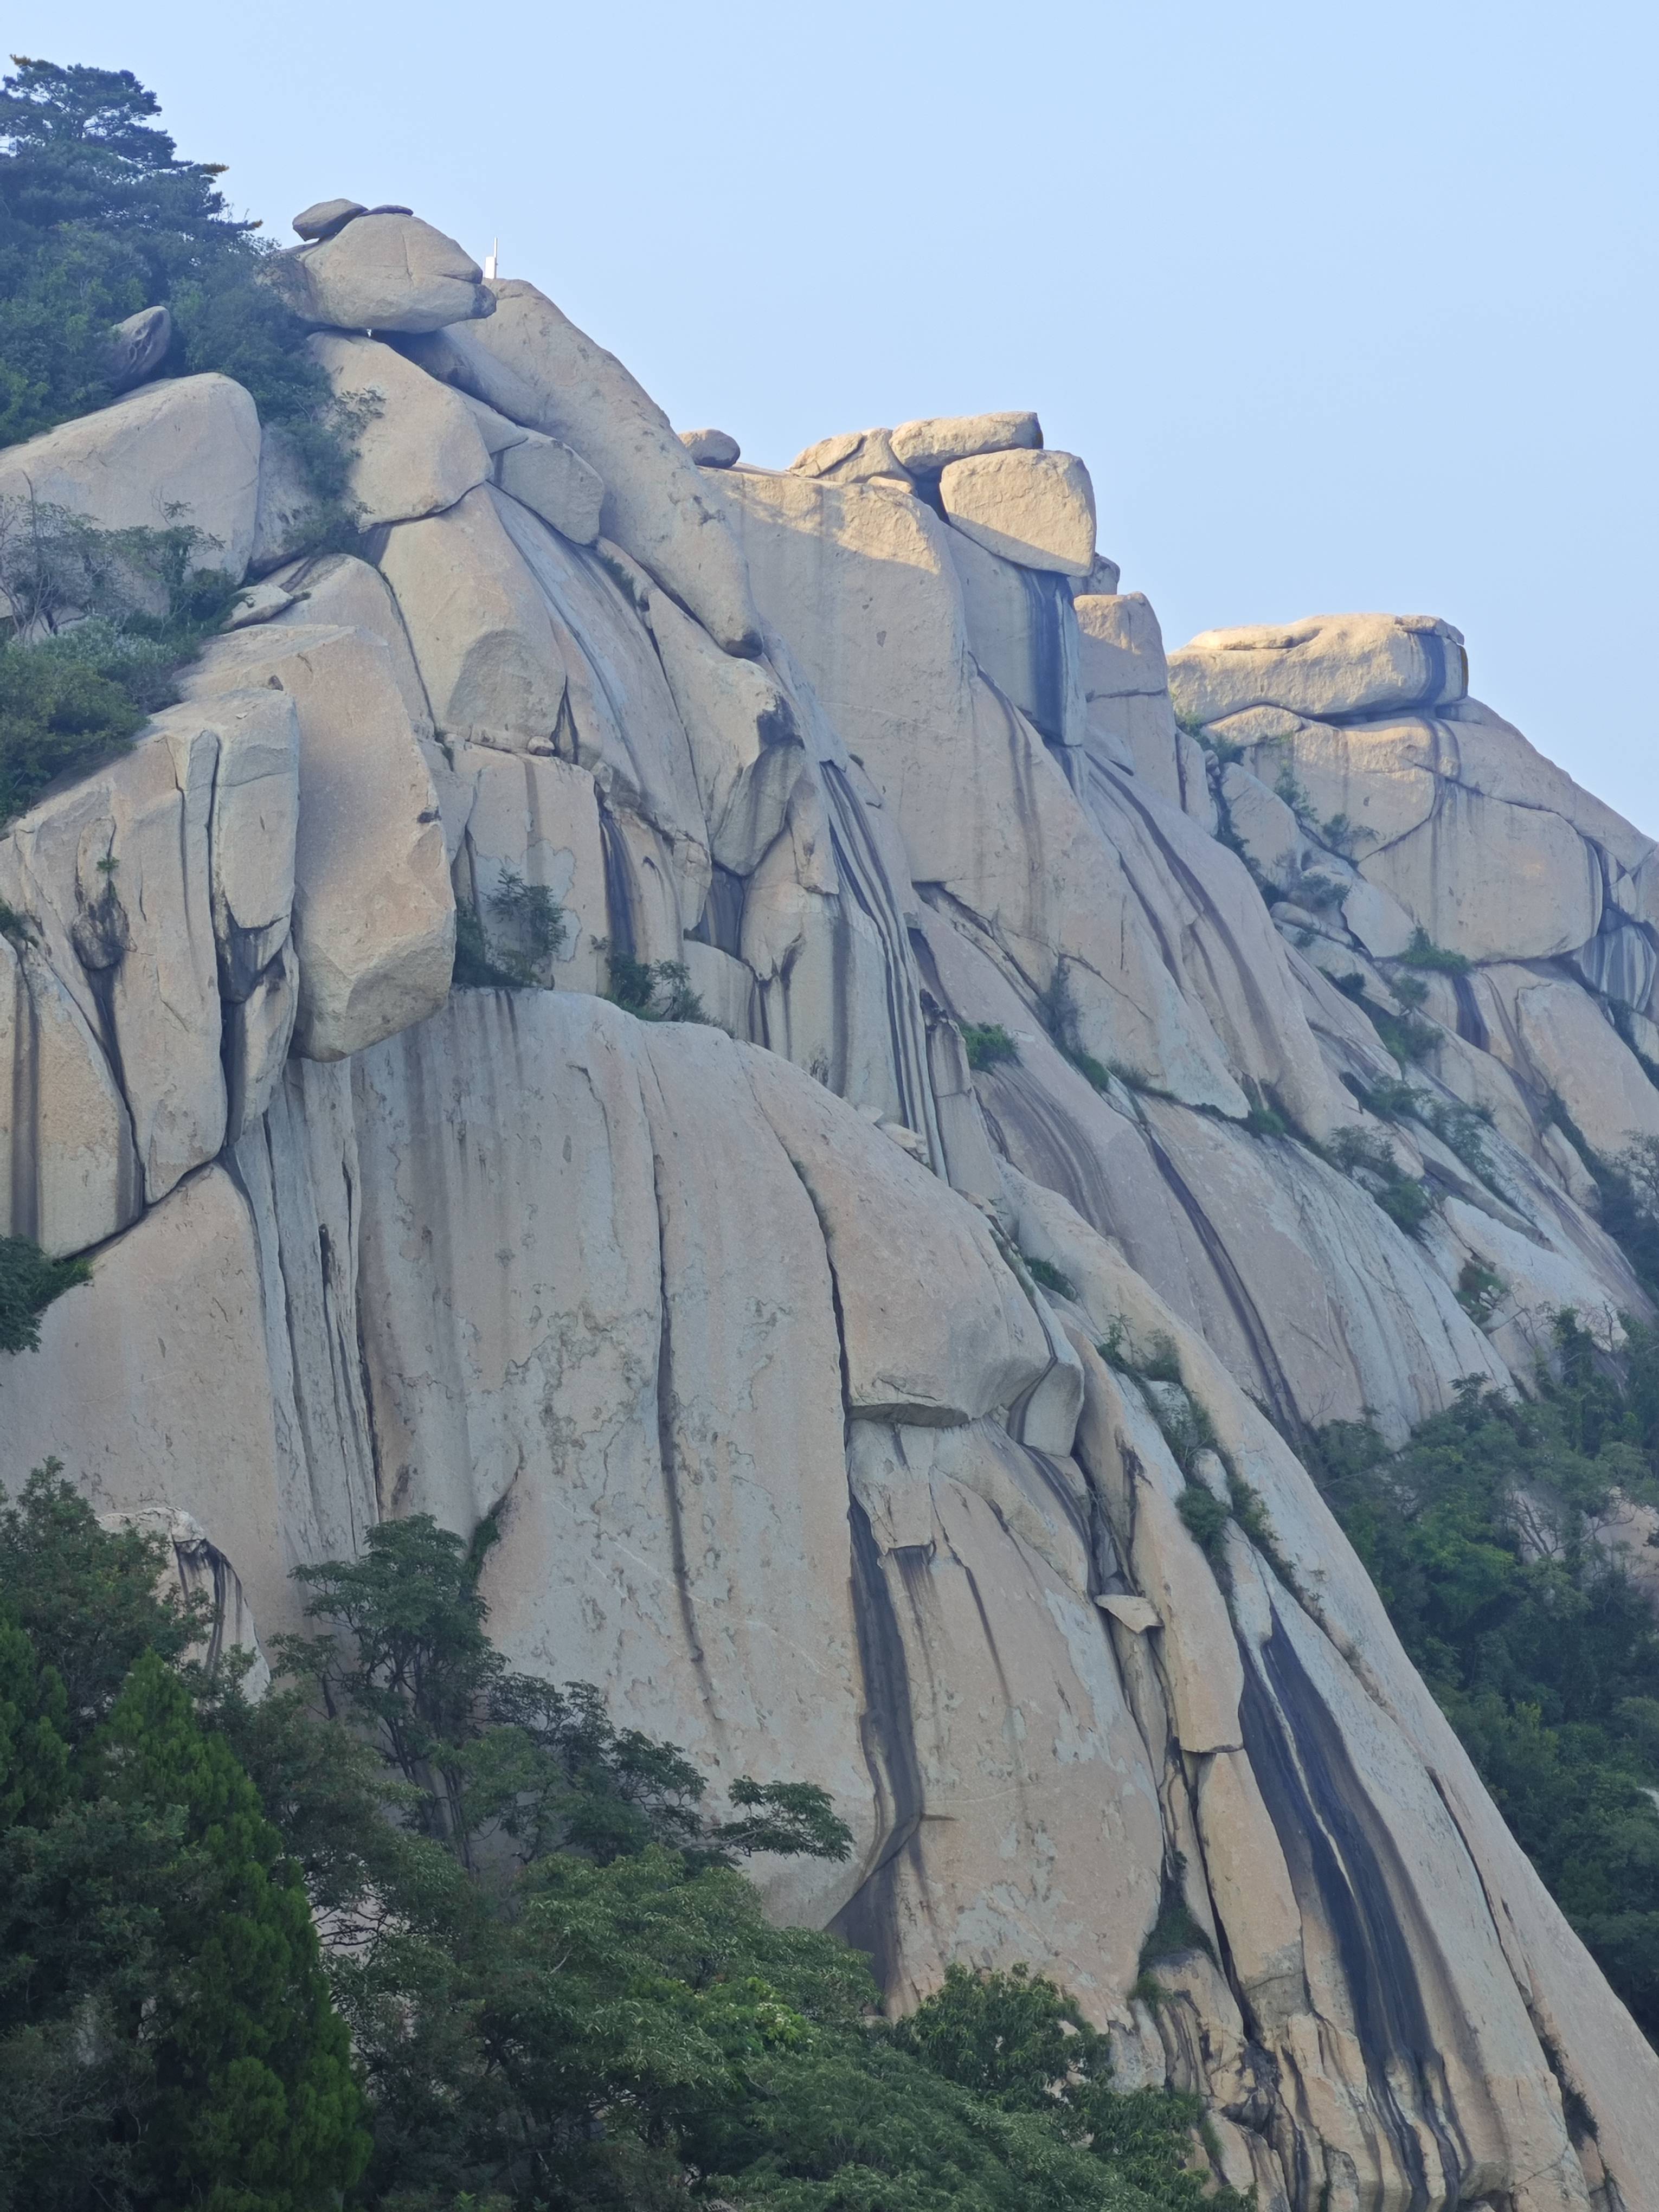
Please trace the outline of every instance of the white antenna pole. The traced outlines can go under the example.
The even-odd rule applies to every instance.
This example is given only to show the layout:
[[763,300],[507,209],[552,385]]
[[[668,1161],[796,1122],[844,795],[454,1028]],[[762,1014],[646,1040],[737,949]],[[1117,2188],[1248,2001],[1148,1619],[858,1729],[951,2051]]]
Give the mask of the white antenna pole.
[[492,249],[485,262],[483,273],[485,281],[494,281],[498,277],[499,238],[492,240]]

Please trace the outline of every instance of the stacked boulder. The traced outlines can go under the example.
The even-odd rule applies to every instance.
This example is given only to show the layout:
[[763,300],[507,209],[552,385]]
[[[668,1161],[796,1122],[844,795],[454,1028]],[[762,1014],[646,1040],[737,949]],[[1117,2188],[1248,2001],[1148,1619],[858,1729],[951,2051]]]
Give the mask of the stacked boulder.
[[[771,471],[714,429],[678,434],[629,373],[528,283],[497,281],[405,210],[337,200],[307,210],[276,276],[355,429],[356,552],[310,553],[294,454],[222,377],[158,383],[0,458],[0,475],[110,527],[187,518],[246,586],[236,610],[129,753],[43,799],[0,838],[7,1228],[95,1262],[0,1381],[16,1464],[60,1455],[105,1510],[186,1531],[244,1639],[294,1622],[293,1565],[351,1551],[379,1517],[427,1509],[459,1529],[498,1518],[486,1579],[492,1630],[518,1666],[601,1686],[617,1720],[683,1743],[715,1779],[779,1771],[830,1789],[856,1855],[779,1872],[771,1902],[864,1944],[897,2005],[935,1987],[952,1959],[1054,1972],[1111,2033],[1121,2084],[1169,2082],[1206,2099],[1212,2169],[1272,2211],[1485,2202],[1525,2212],[1636,2205],[1658,2148],[1659,2067],[1537,1885],[1285,1437],[1372,1408],[1392,1435],[1449,1402],[1460,1376],[1524,1377],[1555,1310],[1645,1311],[1551,1097],[1605,1156],[1658,1124],[1651,847],[1470,700],[1458,634],[1431,619],[1353,617],[1205,637],[1166,659],[1153,611],[1098,553],[1090,477],[1025,412],[920,421],[828,440]],[[1200,1933],[1140,1981],[1141,1948],[1177,1898]],[[668,974],[691,1021],[639,1020],[640,980]],[[1198,1486],[1230,1519],[1207,1553],[1182,1501]],[[1505,1285],[1479,1316],[1457,1295],[1475,1255]],[[1423,1194],[1413,1234],[1376,1201],[1392,1176]],[[483,981],[452,988],[460,927]]]

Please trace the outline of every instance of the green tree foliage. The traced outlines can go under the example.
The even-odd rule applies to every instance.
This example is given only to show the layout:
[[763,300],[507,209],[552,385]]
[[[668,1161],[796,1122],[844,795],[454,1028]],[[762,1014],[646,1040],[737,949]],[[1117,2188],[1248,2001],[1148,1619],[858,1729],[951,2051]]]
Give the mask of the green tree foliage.
[[[1243,2212],[1247,2200],[1230,2188],[1215,2189],[1191,2158],[1201,2111],[1197,2099],[1157,2090],[1121,2094],[1111,2088],[1106,2039],[1084,2019],[1074,2001],[1051,1981],[1020,1966],[1007,1973],[974,1974],[957,1965],[948,1969],[943,1988],[890,2032],[895,2045],[1003,2112],[1034,2114],[1162,2206]],[[1183,1911],[1181,1947],[1204,1941]]]
[[178,699],[177,672],[222,623],[234,595],[232,578],[202,563],[211,544],[191,526],[104,531],[64,510],[28,499],[0,497],[0,601],[10,608],[11,635],[0,636],[0,823],[28,806],[50,782],[122,750],[149,714]]
[[981,1073],[1003,1063],[1018,1063],[1020,1056],[1017,1042],[1001,1024],[963,1023],[959,1025],[970,1069]]
[[21,2208],[130,2207],[147,2212],[310,2212],[333,2204],[361,2169],[368,2148],[343,2021],[332,2007],[304,1887],[226,1738],[202,1727],[181,1666],[200,1614],[158,1585],[167,1547],[137,1531],[106,1532],[54,1467],[38,1470],[0,1517],[0,2203]]
[[286,1682],[256,1703],[189,1658],[205,1624],[161,1583],[167,1547],[136,1531],[105,1532],[54,1468],[37,1471],[0,1519],[0,2206],[46,2212],[309,2212],[338,2202],[377,2211],[661,2212],[717,2197],[793,2212],[1232,2212],[1237,2198],[1204,2197],[1194,2100],[1110,2090],[1103,2043],[1053,1984],[1025,1976],[955,1976],[908,2023],[884,2027],[866,1961],[830,1934],[773,1926],[737,1863],[757,1852],[845,1856],[851,1838],[816,1788],[736,1780],[720,1818],[704,1811],[704,1778],[672,1747],[613,1726],[594,1691],[517,1676],[489,1644],[479,1577],[493,1531],[467,1544],[422,1516],[375,1530],[360,1558],[306,1572],[313,1634],[285,1646]]
[[302,347],[303,326],[258,279],[264,252],[252,236],[258,225],[233,219],[218,185],[221,166],[179,160],[173,138],[155,122],[159,103],[131,73],[21,58],[0,85],[0,445],[18,441],[105,404],[112,396],[104,351],[110,326],[147,306],[167,305],[174,324],[167,373],[223,372],[249,389],[265,423],[280,423],[295,442],[320,503],[339,501],[347,458],[325,377]]
[[1659,1364],[1651,1333],[1632,1326],[1621,1370],[1570,1313],[1557,1322],[1559,1374],[1540,1370],[1534,1401],[1516,1404],[1472,1377],[1460,1386],[1455,1407],[1419,1426],[1405,1449],[1392,1453],[1370,1428],[1340,1423],[1322,1431],[1311,1468],[1379,1591],[1406,1648],[1451,1719],[1518,1840],[1649,2038],[1659,2041],[1659,1814],[1649,1792],[1659,1788],[1659,1634],[1650,1605],[1594,1536],[1614,1493],[1659,1502]]
[[599,939],[594,948],[607,956],[607,997],[626,1011],[644,1020],[702,1023],[708,1019],[700,997],[691,985],[686,963],[671,961],[642,962]]
[[[29,1239],[19,1237],[0,1237],[0,1352],[12,1352],[39,1348],[39,1316],[64,1291],[90,1279],[90,1265],[83,1259],[52,1260]],[[0,683],[3,682],[3,667],[0,665]]]

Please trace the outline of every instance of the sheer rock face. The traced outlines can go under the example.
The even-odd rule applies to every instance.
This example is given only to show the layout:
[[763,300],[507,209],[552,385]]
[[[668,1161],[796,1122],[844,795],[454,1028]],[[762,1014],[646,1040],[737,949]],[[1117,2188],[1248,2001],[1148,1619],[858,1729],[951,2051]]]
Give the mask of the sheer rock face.
[[[822,442],[782,474],[685,445],[629,376],[527,285],[478,286],[434,251],[396,320],[337,312],[313,346],[345,391],[381,393],[356,460],[369,557],[309,556],[271,525],[263,585],[131,750],[46,796],[0,839],[0,1202],[6,1231],[94,1261],[3,1378],[16,1463],[61,1455],[105,1511],[185,1529],[244,1640],[295,1625],[294,1564],[352,1551],[378,1517],[427,1510],[459,1529],[499,1512],[488,1589],[494,1632],[516,1665],[601,1685],[619,1722],[674,1738],[721,1784],[745,1772],[820,1781],[854,1832],[854,1858],[768,1877],[776,1911],[835,1925],[869,1950],[895,2003],[914,2002],[956,1958],[1054,1972],[1112,2033],[1121,2083],[1170,2081],[1207,2100],[1218,2168],[1273,2212],[1491,2203],[1516,2212],[1638,2206],[1659,2158],[1659,2069],[1511,1842],[1285,1436],[1369,1411],[1397,1438],[1470,1376],[1524,1378],[1563,1304],[1616,1328],[1644,1297],[1597,1219],[1591,1163],[1659,1134],[1659,865],[1651,845],[1470,698],[1458,634],[1430,617],[1346,617],[1204,637],[1166,659],[1153,611],[1094,551],[1079,465],[1044,453],[1030,415],[935,419]],[[49,459],[53,501],[122,526],[177,496],[241,563],[274,474],[246,394],[212,377],[156,386],[0,459],[0,489]],[[622,1010],[626,961],[682,963],[706,1019],[647,1023]],[[366,285],[398,214],[352,212],[301,260]],[[1157,2010],[1135,1997],[1141,1950],[1179,1869],[1182,1899],[1211,1948],[1158,1961]],[[1182,1517],[1186,1487],[1255,1491],[1272,1551],[1231,1520],[1212,1559]],[[523,988],[449,988],[459,910],[470,951]],[[1472,1259],[1504,1285],[1483,1322],[1455,1295]],[[1427,1192],[1413,1234],[1379,1205],[1393,1176]]]

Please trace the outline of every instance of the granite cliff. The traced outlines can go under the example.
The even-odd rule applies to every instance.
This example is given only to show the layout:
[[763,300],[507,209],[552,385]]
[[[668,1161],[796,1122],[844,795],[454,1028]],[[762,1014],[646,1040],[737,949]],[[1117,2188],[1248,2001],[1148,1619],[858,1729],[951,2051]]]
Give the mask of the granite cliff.
[[[0,1379],[10,1465],[60,1457],[105,1514],[165,1513],[245,1642],[294,1625],[293,1566],[349,1551],[380,1517],[425,1510],[461,1531],[495,1513],[490,1623],[515,1666],[600,1686],[616,1718],[682,1743],[716,1778],[760,1768],[823,1784],[858,1838],[850,1863],[778,1866],[773,1901],[868,1948],[898,2005],[933,1989],[951,1959],[1050,1970],[1113,2034],[1118,2080],[1195,2088],[1209,2103],[1220,2172],[1272,2208],[1638,2208],[1656,2202],[1659,2065],[1510,1837],[1297,1455],[1310,1430],[1367,1417],[1399,1438],[1473,1376],[1522,1389],[1563,1306],[1616,1336],[1648,1301],[1599,1216],[1591,1166],[1659,1132],[1656,848],[1470,696],[1462,638],[1439,618],[1363,613],[1206,634],[1166,658],[1154,611],[1098,553],[1089,474],[1018,412],[832,436],[780,471],[750,467],[720,432],[677,433],[627,371],[526,283],[495,281],[412,215],[335,202],[308,211],[280,282],[356,421],[360,552],[300,556],[295,459],[240,386],[215,374],[157,381],[0,456],[0,490],[124,530],[185,520],[245,594],[132,750],[44,798],[0,840],[4,1231],[93,1264]],[[1137,1986],[1143,1942],[1174,1899],[1204,1937],[1159,1963],[1160,2001]],[[1214,1498],[1220,1535],[1201,1546],[1188,1492]]]

